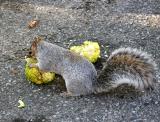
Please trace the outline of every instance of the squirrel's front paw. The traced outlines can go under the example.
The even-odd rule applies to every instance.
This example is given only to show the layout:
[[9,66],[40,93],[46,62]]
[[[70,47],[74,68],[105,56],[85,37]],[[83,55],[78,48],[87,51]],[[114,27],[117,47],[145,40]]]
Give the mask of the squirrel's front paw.
[[37,64],[29,64],[28,66],[31,68],[38,68]]

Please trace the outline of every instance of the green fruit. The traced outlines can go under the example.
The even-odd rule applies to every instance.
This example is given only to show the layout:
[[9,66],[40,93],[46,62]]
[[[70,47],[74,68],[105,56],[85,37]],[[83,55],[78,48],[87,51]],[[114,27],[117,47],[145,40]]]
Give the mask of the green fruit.
[[82,45],[78,46],[72,46],[70,49],[71,51],[77,53],[82,56],[89,60],[90,62],[95,63],[100,56],[100,47],[98,43],[96,42],[89,41],[85,41]]
[[42,72],[37,68],[30,68],[29,65],[32,64],[36,63],[37,61],[34,59],[30,58],[26,58],[26,62],[27,62],[25,66],[25,73],[27,80],[28,80],[36,84],[41,84],[48,83],[54,80],[55,76],[55,73],[49,72]]
[[42,75],[43,83],[47,83],[51,81],[55,78],[55,73],[51,72],[46,72],[48,73],[42,73]]

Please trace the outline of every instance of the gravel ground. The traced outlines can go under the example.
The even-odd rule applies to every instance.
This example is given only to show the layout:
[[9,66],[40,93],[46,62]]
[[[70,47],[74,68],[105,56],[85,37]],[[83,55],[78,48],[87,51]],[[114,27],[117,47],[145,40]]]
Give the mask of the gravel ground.
[[[94,40],[98,40],[102,48],[102,58],[105,58],[106,53],[104,50],[106,46],[110,48],[107,54],[119,47],[128,47],[128,46],[142,49],[152,54],[159,66],[160,55],[159,51],[160,47],[160,0],[111,0],[111,4],[106,0],[27,0],[0,0],[0,53],[0,79],[0,121],[3,122],[93,122],[119,122],[123,121],[142,122],[160,122],[160,91],[159,84],[157,83],[154,90],[143,93],[136,92],[135,90],[129,89],[118,89],[109,93],[79,97],[62,97],[58,94],[65,90],[64,86],[60,84],[61,78],[57,77],[55,83],[38,86],[33,84],[29,84],[24,75],[24,67],[25,63],[24,59],[31,42],[35,36],[40,35],[44,36],[48,41],[56,43],[61,46],[67,47],[71,44],[79,43],[87,39]],[[27,24],[31,19],[36,19],[40,20],[39,26],[33,29],[28,29]],[[22,109],[18,109],[18,101],[21,97],[27,106]],[[100,68],[99,63],[96,69]]]

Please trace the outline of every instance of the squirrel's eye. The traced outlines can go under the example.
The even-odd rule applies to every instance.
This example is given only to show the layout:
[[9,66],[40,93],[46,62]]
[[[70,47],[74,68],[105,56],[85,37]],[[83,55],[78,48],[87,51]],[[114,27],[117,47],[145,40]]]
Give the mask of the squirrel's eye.
[[30,52],[29,50],[29,54],[32,54],[31,50]]

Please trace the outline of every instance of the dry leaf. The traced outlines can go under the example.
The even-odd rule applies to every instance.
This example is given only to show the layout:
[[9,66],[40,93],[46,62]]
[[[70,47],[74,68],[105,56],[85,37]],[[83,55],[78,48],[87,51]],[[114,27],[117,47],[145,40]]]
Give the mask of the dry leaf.
[[39,21],[37,20],[33,20],[28,23],[28,28],[32,29],[33,28],[37,27],[39,23]]

